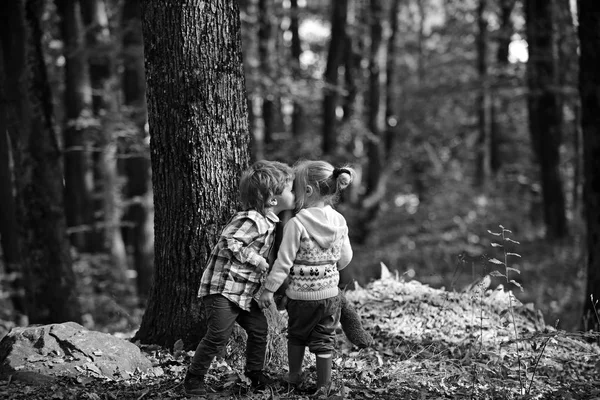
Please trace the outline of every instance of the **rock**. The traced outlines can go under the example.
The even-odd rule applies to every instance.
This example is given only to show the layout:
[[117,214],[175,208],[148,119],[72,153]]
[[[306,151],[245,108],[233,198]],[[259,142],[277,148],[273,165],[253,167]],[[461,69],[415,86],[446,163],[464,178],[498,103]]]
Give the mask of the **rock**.
[[0,342],[0,378],[5,379],[11,375],[14,379],[38,377],[35,381],[40,384],[44,384],[58,376],[79,376],[84,375],[114,379],[128,378],[135,372],[153,373],[152,364],[142,353],[138,347],[132,343],[109,334],[88,330],[73,321],[67,323],[13,328]]

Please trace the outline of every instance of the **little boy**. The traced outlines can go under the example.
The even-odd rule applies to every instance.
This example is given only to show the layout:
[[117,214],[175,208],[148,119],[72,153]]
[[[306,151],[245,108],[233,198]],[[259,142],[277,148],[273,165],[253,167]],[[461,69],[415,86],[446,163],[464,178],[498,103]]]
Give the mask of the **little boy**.
[[212,361],[226,345],[236,322],[247,332],[247,337],[245,374],[250,380],[254,388],[261,389],[271,381],[262,373],[266,352],[268,325],[266,317],[253,299],[261,284],[261,279],[269,267],[267,259],[273,243],[276,224],[280,220],[276,215],[282,211],[293,209],[295,197],[292,190],[293,180],[293,169],[286,164],[270,161],[258,161],[242,174],[240,185],[240,200],[243,211],[237,212],[226,225],[210,255],[202,277],[198,296],[202,298],[206,309],[207,325],[207,332],[198,345],[184,381],[184,388],[187,395],[204,395],[206,391],[204,379]]

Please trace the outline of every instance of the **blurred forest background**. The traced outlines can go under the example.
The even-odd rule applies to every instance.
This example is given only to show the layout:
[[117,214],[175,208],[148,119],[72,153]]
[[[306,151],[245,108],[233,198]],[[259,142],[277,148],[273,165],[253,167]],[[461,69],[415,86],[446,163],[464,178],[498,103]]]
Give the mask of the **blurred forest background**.
[[[492,246],[503,226],[515,242],[510,267],[520,271],[507,286],[520,299],[541,309],[548,323],[566,330],[582,329],[587,262],[583,208],[583,153],[578,82],[577,5],[570,1],[470,0],[335,0],[239,0],[252,158],[274,159],[291,163],[303,158],[323,158],[337,165],[351,163],[359,172],[357,180],[338,206],[348,220],[355,257],[341,279],[350,287],[379,278],[382,263],[403,277],[461,292],[496,268],[489,258],[503,259],[502,250]],[[20,155],[9,152],[11,138],[3,133],[0,142],[0,231],[3,257],[0,262],[0,317],[5,331],[15,325],[52,322],[56,319],[80,320],[87,328],[112,332],[132,332],[138,328],[152,284],[154,249],[150,150],[145,96],[144,53],[139,0],[42,0],[28,2],[27,19],[40,17],[37,29],[49,88],[33,111],[47,116],[59,145],[64,174],[53,186],[50,166],[36,169],[49,186],[49,199],[24,200],[30,212],[50,222],[49,226],[19,226],[12,191],[29,190],[12,170]],[[70,242],[58,259],[44,259],[39,242],[29,249],[38,269],[24,270],[16,241],[20,229],[41,230],[43,235],[61,226],[60,213],[66,215],[66,229]],[[72,305],[59,316],[47,307],[57,297],[73,294]],[[3,38],[18,34],[17,22],[3,13]],[[8,74],[10,53],[4,49],[1,75]],[[58,192],[64,193],[64,211],[52,206]],[[0,90],[8,98],[15,83],[3,80]],[[40,155],[48,154],[40,143]],[[502,282],[494,277],[492,287]]]

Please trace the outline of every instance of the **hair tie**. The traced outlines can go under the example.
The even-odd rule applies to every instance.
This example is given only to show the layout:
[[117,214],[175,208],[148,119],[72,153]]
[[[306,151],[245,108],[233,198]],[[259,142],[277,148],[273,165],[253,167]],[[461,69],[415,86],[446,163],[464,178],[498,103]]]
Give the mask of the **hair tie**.
[[351,175],[349,170],[345,168],[334,168],[333,171],[332,175],[334,179],[338,179],[336,178],[343,173],[347,173],[347,174]]

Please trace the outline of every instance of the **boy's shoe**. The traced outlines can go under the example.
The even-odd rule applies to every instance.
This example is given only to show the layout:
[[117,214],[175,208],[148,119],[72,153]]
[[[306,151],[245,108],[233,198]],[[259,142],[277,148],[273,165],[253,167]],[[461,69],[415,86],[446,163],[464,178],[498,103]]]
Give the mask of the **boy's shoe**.
[[245,371],[245,375],[250,379],[252,387],[258,390],[262,390],[268,385],[272,385],[275,381],[269,377],[261,370],[254,370],[252,371]]
[[184,390],[187,395],[203,395],[207,394],[207,391],[204,380],[204,376],[194,375],[187,372],[184,381]]

